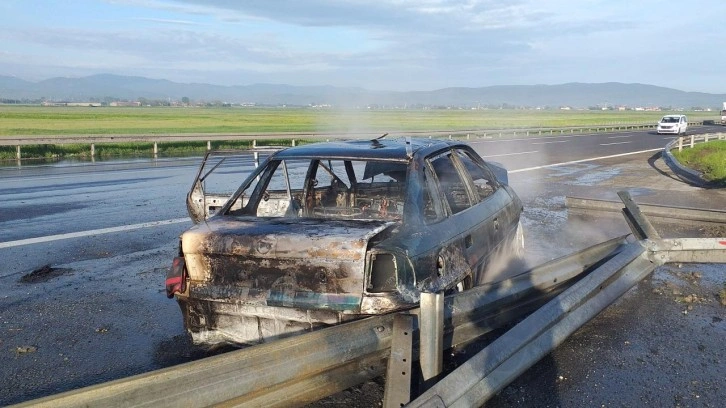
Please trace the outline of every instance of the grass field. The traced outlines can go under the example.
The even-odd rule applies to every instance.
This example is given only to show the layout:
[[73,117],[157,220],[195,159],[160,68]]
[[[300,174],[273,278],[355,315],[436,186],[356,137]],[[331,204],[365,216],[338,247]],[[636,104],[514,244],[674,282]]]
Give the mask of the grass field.
[[[31,140],[37,136],[130,135],[274,133],[291,132],[338,132],[342,134],[368,132],[466,130],[574,127],[656,123],[665,112],[623,111],[507,110],[467,110],[445,109],[409,110],[357,110],[343,111],[328,109],[296,108],[197,108],[163,107],[53,107],[0,105],[0,138],[22,138]],[[90,145],[86,144],[68,145],[31,145],[22,147],[22,158],[81,157],[90,156]],[[95,145],[97,157],[124,156],[148,156],[152,150],[152,143],[129,143],[107,144]],[[159,154],[168,156],[204,152],[207,143],[197,142],[158,143]],[[213,148],[249,148],[250,141],[233,142],[213,142]],[[16,151],[14,146],[0,146],[0,160],[16,159]],[[716,119],[715,114],[707,112],[687,112],[691,121]]]
[[[408,131],[555,127],[601,125],[655,123],[666,112],[523,110],[360,110],[351,111],[321,110],[305,108],[159,108],[143,107],[135,108],[113,107],[41,107],[4,105],[0,107],[0,136],[76,135],[145,134],[196,133],[237,133],[316,132]],[[717,118],[708,112],[689,112],[689,118],[693,121]]]
[[702,172],[705,179],[714,182],[722,184],[726,184],[726,140],[720,140],[695,145],[693,149],[685,149],[680,152],[673,150],[672,152],[678,161],[684,165]]

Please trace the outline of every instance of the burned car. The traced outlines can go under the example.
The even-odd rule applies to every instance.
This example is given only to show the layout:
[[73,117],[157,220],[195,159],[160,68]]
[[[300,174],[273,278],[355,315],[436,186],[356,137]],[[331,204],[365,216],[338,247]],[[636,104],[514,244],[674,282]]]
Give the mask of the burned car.
[[[507,183],[506,170],[496,164],[485,162],[469,145],[451,141],[409,138],[337,141],[304,145],[273,152],[256,168],[240,157],[206,155],[186,202],[191,217],[197,224],[181,235],[179,252],[166,279],[167,294],[178,301],[186,327],[195,344],[205,345],[257,343],[366,316],[391,312],[416,306],[421,292],[461,291],[491,279],[487,268],[502,254],[521,253],[523,238],[520,222],[522,202]],[[239,186],[234,193],[212,192],[207,183],[209,174],[220,171]],[[239,166],[251,171],[244,181],[240,179]]]

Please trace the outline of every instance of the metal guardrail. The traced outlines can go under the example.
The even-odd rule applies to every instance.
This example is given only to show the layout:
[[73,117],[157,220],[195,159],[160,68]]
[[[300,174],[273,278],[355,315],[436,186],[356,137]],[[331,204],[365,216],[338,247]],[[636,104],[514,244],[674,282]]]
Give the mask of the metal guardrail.
[[[726,211],[718,210],[708,210],[685,207],[678,207],[644,204],[639,204],[638,206],[644,215],[651,217],[657,217],[671,220],[675,219],[691,221],[726,224]],[[613,212],[621,212],[623,206],[621,202],[605,200],[565,196],[565,205],[568,209],[583,210],[593,210]]]
[[[47,145],[80,144],[90,145],[89,154],[95,156],[95,144],[128,143],[153,143],[153,154],[158,155],[158,143],[185,142],[207,142],[207,149],[211,149],[211,141],[223,141],[289,139],[294,140],[347,139],[357,139],[372,138],[380,136],[380,132],[358,132],[354,133],[338,132],[282,132],[280,133],[237,133],[233,134],[223,133],[199,134],[159,134],[137,135],[128,134],[110,135],[103,135],[97,134],[68,136],[64,135],[47,135],[39,136],[35,135],[19,136],[10,138],[0,137],[0,146],[16,146],[16,159],[22,159],[22,146]],[[655,129],[657,125],[652,123],[641,123],[639,124],[615,124],[580,126],[532,128],[475,129],[392,131],[388,134],[392,136],[447,137],[468,140],[474,138],[502,138],[593,133],[604,132],[614,132],[632,130]],[[695,126],[702,124],[701,122],[690,123]]]
[[658,266],[670,262],[711,262],[726,263],[726,238],[702,239],[661,239],[627,192],[618,192],[624,204],[624,214],[634,234],[640,236],[640,240],[629,244],[617,255],[523,320],[406,406],[423,408],[456,407],[464,408],[480,406],[564,341],[569,336],[653,271]]

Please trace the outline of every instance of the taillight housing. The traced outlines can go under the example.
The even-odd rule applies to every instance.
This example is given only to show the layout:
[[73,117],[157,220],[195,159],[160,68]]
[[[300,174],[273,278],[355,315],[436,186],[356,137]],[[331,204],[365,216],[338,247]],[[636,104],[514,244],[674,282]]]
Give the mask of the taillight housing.
[[186,273],[185,261],[183,257],[175,257],[172,262],[172,266],[167,273],[165,284],[166,288],[166,293],[168,298],[173,298],[176,293],[183,293],[186,289],[187,271]]
[[383,292],[392,292],[397,290],[398,276],[398,262],[396,256],[390,253],[384,252],[371,252],[368,256],[368,263],[367,284],[366,288],[368,292],[378,293]]

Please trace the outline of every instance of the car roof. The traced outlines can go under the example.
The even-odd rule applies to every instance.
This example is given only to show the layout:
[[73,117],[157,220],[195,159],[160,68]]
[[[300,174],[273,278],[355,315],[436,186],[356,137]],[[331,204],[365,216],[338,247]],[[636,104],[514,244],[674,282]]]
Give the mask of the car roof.
[[302,158],[319,158],[323,157],[336,158],[366,159],[395,160],[408,161],[413,155],[423,151],[427,152],[458,144],[447,140],[415,138],[397,138],[393,139],[381,138],[382,139],[335,141],[315,143],[285,149],[276,153],[274,157],[279,159]]

